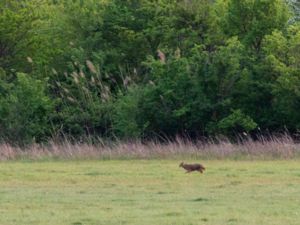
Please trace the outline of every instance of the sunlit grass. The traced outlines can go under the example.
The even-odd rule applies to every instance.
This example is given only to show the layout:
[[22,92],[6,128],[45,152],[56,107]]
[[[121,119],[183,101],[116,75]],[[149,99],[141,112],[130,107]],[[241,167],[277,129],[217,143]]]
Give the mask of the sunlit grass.
[[120,161],[97,161],[15,162],[0,163],[0,224],[54,224],[58,225],[101,224],[215,224],[262,224],[266,225],[299,224],[300,218],[299,206],[300,202],[300,161],[201,161],[207,168],[207,172],[203,174],[197,173],[185,174],[182,168],[178,167],[179,162],[172,160],[124,160]]

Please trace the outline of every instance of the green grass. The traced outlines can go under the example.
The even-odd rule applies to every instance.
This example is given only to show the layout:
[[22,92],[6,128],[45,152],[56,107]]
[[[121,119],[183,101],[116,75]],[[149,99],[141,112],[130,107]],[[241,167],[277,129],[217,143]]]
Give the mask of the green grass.
[[300,224],[300,213],[299,209],[300,201],[300,161],[207,161],[203,162],[207,167],[207,172],[202,175],[196,172],[187,175],[178,165],[179,161],[157,160],[141,161],[135,160],[124,160],[122,161],[82,161],[50,162],[5,162],[0,164],[0,224],[7,225],[15,224],[72,225],[101,224],[105,225],[112,224],[152,224],[178,224],[183,225],[196,224],[226,225],[243,224],[262,224],[267,225]]

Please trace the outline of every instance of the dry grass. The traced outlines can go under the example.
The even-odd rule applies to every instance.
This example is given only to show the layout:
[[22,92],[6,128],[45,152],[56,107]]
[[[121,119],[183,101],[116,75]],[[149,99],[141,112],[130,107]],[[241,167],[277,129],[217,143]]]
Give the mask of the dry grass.
[[25,148],[15,147],[5,143],[0,145],[0,161],[8,160],[25,159],[35,160],[48,159],[170,159],[191,158],[214,159],[290,159],[300,156],[300,144],[295,142],[290,136],[286,135],[280,137],[261,138],[256,141],[250,138],[238,143],[231,142],[227,139],[221,139],[201,141],[196,141],[186,140],[178,138],[174,141],[170,141],[164,144],[156,142],[141,143],[140,141],[103,143],[99,144],[73,144],[69,141],[65,141],[61,143],[57,143],[51,142],[47,145],[34,144]]

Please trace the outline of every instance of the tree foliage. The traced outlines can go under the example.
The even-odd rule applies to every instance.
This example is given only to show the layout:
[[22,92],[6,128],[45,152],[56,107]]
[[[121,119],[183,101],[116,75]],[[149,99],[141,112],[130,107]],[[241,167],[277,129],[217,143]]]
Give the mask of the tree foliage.
[[236,135],[243,132],[270,131],[275,132],[287,129],[296,133],[300,127],[300,117],[298,111],[300,104],[300,54],[300,26],[297,22],[298,5],[295,1],[277,0],[171,0],[65,0],[61,1],[51,0],[16,1],[5,0],[0,2],[0,127],[1,138],[15,142],[42,141],[55,137],[72,137],[76,139],[84,137],[133,138],[173,137],[177,135],[189,135],[193,137],[204,135]]

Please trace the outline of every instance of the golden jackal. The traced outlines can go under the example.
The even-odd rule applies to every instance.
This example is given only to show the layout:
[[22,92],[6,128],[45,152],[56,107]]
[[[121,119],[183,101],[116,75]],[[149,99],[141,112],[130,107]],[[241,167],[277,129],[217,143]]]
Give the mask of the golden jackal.
[[203,165],[199,164],[184,164],[184,162],[180,162],[182,163],[178,166],[184,168],[186,170],[186,174],[187,173],[195,171],[199,171],[200,173],[204,173],[202,172],[206,169],[205,168]]

